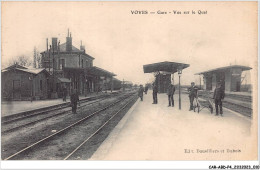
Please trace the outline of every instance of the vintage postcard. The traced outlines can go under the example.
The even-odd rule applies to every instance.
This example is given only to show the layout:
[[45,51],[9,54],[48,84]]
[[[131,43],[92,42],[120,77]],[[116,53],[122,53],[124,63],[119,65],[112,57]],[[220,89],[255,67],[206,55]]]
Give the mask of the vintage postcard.
[[[69,160],[100,161],[104,160],[115,161],[158,161],[258,161],[258,150],[258,1],[214,1],[190,2],[174,1],[160,2],[156,1],[146,2],[123,1],[111,2],[59,2],[55,1],[29,2],[16,2],[6,1],[1,3],[1,48],[1,161],[8,164],[9,160],[61,160],[65,163]],[[257,164],[244,164],[239,166],[225,165],[225,168],[243,168],[260,169]],[[213,164],[209,168],[220,168]]]

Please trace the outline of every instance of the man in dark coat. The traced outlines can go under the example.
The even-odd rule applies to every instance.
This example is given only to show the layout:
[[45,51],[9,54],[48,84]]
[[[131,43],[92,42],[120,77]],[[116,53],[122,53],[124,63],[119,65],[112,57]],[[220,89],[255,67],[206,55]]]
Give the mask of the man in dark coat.
[[175,91],[175,86],[171,84],[169,84],[167,91],[168,99],[169,103],[168,107],[172,106],[173,108],[174,106],[174,100],[173,96]]
[[143,100],[143,95],[144,89],[142,85],[140,85],[140,87],[138,91],[138,95],[140,98],[142,102]]
[[63,101],[65,101],[66,102],[67,90],[66,86],[64,85],[62,92],[63,90]]
[[198,88],[196,87],[194,82],[192,82],[191,85],[192,86],[188,88],[189,95],[190,105],[190,110],[189,108],[190,111],[193,110],[193,102],[195,97],[196,99],[197,95]]
[[224,90],[221,86],[221,83],[219,82],[218,81],[217,86],[214,91],[213,98],[215,102],[216,114],[217,117],[218,113],[218,105],[220,109],[220,111],[221,116],[223,116],[222,103],[223,98],[224,100],[225,95]]
[[153,103],[151,104],[157,104],[158,103],[157,96],[158,89],[155,83],[153,83]]
[[72,92],[71,96],[70,97],[72,109],[72,113],[75,114],[77,113],[77,104],[79,100],[79,97],[77,92],[75,88]]
[[145,94],[147,94],[148,89],[148,85],[145,85]]

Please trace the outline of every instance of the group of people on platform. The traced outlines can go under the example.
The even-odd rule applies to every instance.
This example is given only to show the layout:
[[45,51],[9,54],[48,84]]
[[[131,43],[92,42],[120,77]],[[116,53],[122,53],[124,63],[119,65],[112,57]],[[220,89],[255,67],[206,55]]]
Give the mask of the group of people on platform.
[[[215,101],[216,116],[220,114],[222,117],[223,115],[222,102],[223,98],[224,100],[225,94],[223,87],[221,86],[221,82],[218,82],[216,87],[214,91],[213,97],[214,103]],[[193,81],[188,89],[190,105],[189,111],[192,111],[194,107],[194,100],[198,98],[198,87],[194,85],[196,84]],[[174,85],[170,83],[167,89],[168,101],[169,102],[168,107],[172,106],[173,108],[174,106],[174,99],[175,87]],[[158,89],[155,83],[152,84],[153,96],[153,103],[151,104],[157,104],[158,102],[157,96],[158,90]],[[145,86],[145,88],[143,88],[143,85],[140,85],[138,92],[138,96],[140,97],[141,101],[143,101],[143,93],[147,94],[148,86]]]
[[[221,82],[218,82],[213,94],[213,99],[215,104],[216,116],[220,115],[219,114],[219,112],[222,117],[223,115],[222,100],[224,99],[225,95],[224,89],[223,88],[221,84]],[[189,109],[190,111],[193,110],[194,104],[193,104],[194,102],[195,97],[197,100],[198,96],[198,88],[196,87],[194,81],[193,83],[192,81],[191,86],[188,90],[189,94],[190,105],[190,109]]]

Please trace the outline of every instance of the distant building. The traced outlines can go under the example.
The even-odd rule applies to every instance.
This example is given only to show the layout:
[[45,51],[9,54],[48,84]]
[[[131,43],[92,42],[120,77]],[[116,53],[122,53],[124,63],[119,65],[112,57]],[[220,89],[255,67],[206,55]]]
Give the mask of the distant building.
[[59,43],[57,38],[52,38],[52,45],[48,46],[48,38],[47,41],[47,47],[46,51],[41,52],[42,58],[42,67],[46,69],[51,75],[51,77],[49,93],[51,93],[52,99],[62,95],[62,89],[65,85],[69,91],[76,88],[79,94],[86,94],[90,92],[97,92],[102,90],[106,90],[108,86],[107,84],[109,81],[115,74],[100,68],[93,66],[93,62],[94,58],[85,52],[85,46],[83,46],[81,42],[80,50],[72,45],[72,37],[70,32],[68,30],[68,34],[66,38],[66,42],[62,44]]
[[123,80],[122,85],[123,90],[128,89],[132,89],[133,83],[130,81],[124,81]]
[[253,69],[251,68],[246,66],[236,65],[230,65],[232,66],[223,67],[210,70],[198,73],[195,74],[198,75],[203,75],[204,86],[203,89],[208,90],[214,90],[216,86],[217,82],[221,82],[222,86],[225,90],[226,91],[232,91],[236,92],[237,91],[241,91],[241,75],[243,71]]
[[22,100],[41,99],[45,99],[48,97],[47,94],[47,86],[50,74],[44,69],[31,69],[15,64],[13,65],[3,70],[1,74],[2,78],[2,99],[7,100]]

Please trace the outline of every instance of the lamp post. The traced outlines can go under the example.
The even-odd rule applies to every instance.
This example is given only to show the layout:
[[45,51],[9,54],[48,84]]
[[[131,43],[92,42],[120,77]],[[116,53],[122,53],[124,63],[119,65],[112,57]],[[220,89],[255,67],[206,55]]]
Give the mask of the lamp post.
[[181,88],[180,79],[182,72],[182,68],[180,67],[178,67],[179,83],[179,110],[181,110]]

